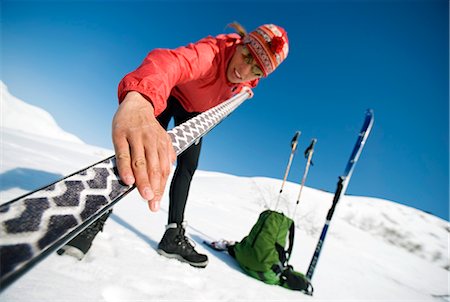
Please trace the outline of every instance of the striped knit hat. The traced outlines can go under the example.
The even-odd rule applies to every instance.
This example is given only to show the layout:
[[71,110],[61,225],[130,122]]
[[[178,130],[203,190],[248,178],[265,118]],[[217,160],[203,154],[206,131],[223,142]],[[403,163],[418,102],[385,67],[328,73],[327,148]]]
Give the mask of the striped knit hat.
[[259,65],[266,76],[275,70],[287,56],[289,49],[287,33],[282,27],[272,24],[267,24],[260,26],[255,30],[250,33],[244,38],[244,42]]

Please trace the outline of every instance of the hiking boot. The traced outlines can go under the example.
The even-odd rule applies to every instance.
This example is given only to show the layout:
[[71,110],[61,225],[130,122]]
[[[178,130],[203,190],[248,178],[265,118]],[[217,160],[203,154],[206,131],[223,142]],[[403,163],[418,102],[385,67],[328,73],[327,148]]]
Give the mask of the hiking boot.
[[92,245],[92,242],[98,233],[103,230],[104,225],[112,210],[110,210],[104,214],[87,228],[61,248],[57,252],[58,255],[69,255],[81,261]]
[[168,258],[174,258],[180,261],[185,262],[195,267],[202,268],[206,267],[208,263],[208,258],[205,254],[200,254],[194,249],[193,242],[189,238],[185,236],[185,222],[181,225],[177,225],[176,223],[172,223],[166,226],[166,231],[161,241],[158,246],[158,253]]

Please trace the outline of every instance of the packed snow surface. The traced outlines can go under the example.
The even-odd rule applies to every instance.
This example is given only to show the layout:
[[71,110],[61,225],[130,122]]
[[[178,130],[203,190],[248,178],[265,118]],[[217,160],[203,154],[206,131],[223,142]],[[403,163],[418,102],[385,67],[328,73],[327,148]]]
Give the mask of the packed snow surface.
[[[210,250],[202,244],[203,240],[227,239],[240,240],[248,233],[262,211],[275,205],[282,180],[262,177],[242,177],[207,171],[198,171],[193,180],[185,217],[188,222],[187,233],[196,245],[197,250],[208,255],[210,262],[206,269],[198,269],[177,261],[164,258],[155,251],[163,234],[167,218],[168,198],[166,193],[159,212],[152,214],[136,190],[118,203],[103,232],[98,235],[91,250],[82,261],[66,256],[51,255],[0,294],[1,301],[195,301],[299,301],[303,300],[380,301],[449,301],[449,222],[426,213],[388,200],[358,196],[344,196],[339,202],[313,279],[314,293],[312,297],[276,286],[267,285],[246,275],[232,258],[225,253]],[[2,111],[0,185],[1,203],[49,183],[109,156],[113,151],[87,145],[74,136],[63,131],[49,114],[10,95],[2,82]],[[296,223],[295,243],[291,263],[297,271],[306,272],[334,194],[305,187],[294,219]],[[300,185],[288,181],[281,196],[279,210],[292,216]],[[315,177],[313,170],[308,177]]]

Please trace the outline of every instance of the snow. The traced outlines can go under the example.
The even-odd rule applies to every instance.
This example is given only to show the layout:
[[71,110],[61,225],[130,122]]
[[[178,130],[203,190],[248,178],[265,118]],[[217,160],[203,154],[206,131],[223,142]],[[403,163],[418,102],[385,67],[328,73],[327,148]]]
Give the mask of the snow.
[[[360,196],[344,196],[338,205],[313,280],[315,292],[313,297],[279,287],[267,285],[244,274],[234,260],[225,253],[215,252],[201,244],[203,239],[226,239],[239,240],[246,235],[263,210],[275,205],[282,180],[262,177],[243,177],[207,171],[197,171],[191,188],[186,215],[188,223],[187,233],[197,245],[197,249],[210,257],[209,265],[204,269],[196,269],[180,262],[162,257],[155,250],[163,233],[167,218],[168,202],[167,193],[163,200],[161,211],[152,214],[135,190],[117,204],[102,233],[98,235],[91,250],[82,261],[66,256],[51,255],[0,294],[1,301],[226,301],[322,301],[326,300],[357,301],[449,301],[449,223],[437,217],[391,201]],[[0,168],[0,201],[4,202],[109,156],[113,151],[87,145],[59,128],[49,114],[41,109],[30,106],[7,93],[6,87],[2,83],[2,160]],[[291,263],[297,271],[306,272],[334,194],[305,187],[296,214],[296,239]],[[281,197],[279,209],[292,216],[299,189],[299,184],[288,182]],[[312,170],[309,177],[315,177]]]
[[0,80],[0,97],[1,119],[2,117],[1,127],[4,128],[17,130],[31,134],[42,136],[46,138],[62,140],[72,142],[76,142],[83,143],[80,139],[74,135],[66,132],[58,126],[55,120],[49,113],[42,109],[26,103],[10,94],[6,85]]

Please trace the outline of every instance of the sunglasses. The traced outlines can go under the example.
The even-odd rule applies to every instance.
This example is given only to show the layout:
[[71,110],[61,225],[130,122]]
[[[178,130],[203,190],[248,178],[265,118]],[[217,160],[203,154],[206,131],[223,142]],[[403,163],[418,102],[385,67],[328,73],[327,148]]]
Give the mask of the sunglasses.
[[245,62],[246,62],[246,64],[252,65],[251,71],[255,76],[259,77],[263,77],[265,75],[264,74],[261,68],[259,67],[254,58],[247,47],[244,45],[241,52]]

